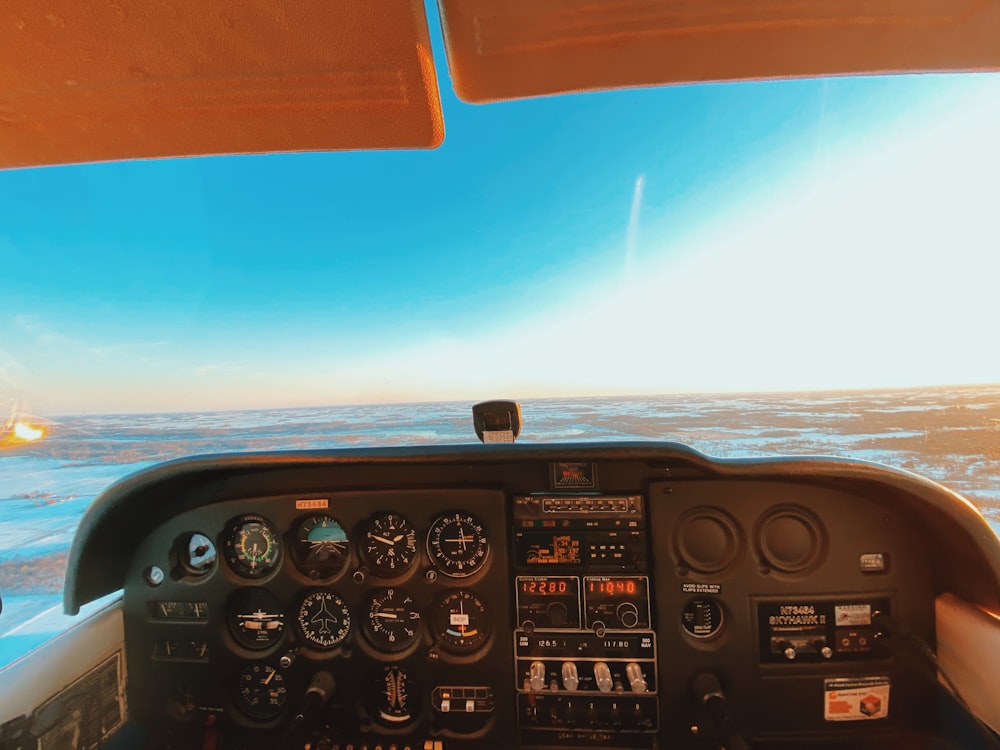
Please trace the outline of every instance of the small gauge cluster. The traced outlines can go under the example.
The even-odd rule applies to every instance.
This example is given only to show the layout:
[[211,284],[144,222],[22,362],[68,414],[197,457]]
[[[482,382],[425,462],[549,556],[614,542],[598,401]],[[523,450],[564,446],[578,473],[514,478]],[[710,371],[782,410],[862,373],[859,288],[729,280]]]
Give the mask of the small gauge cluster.
[[[480,572],[489,560],[490,544],[484,524],[470,513],[453,512],[435,517],[427,532],[425,546],[428,562],[438,573],[453,578],[468,578]],[[362,564],[354,575],[371,575],[379,579],[394,580],[407,575],[419,558],[417,531],[412,522],[402,514],[388,512],[375,514],[360,526],[356,551]],[[334,579],[344,570],[351,558],[351,541],[344,527],[329,514],[313,514],[300,519],[290,537],[291,557],[296,569],[312,580]],[[223,538],[224,555],[230,569],[239,577],[254,580],[266,578],[280,566],[282,559],[281,536],[271,522],[259,515],[242,515],[228,522]],[[194,534],[191,539],[206,539],[202,534]]]

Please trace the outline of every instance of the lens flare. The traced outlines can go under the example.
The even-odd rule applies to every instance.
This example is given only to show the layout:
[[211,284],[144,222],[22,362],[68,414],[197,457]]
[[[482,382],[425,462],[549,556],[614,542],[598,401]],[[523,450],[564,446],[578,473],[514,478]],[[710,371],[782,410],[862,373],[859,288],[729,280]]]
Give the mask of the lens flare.
[[31,442],[41,439],[45,434],[42,428],[33,426],[24,422],[18,421],[13,427],[13,434],[14,438],[26,442]]
[[47,435],[47,428],[34,420],[30,421],[23,418],[24,412],[15,408],[9,417],[5,422],[0,423],[0,449],[15,448],[22,445],[39,441]]

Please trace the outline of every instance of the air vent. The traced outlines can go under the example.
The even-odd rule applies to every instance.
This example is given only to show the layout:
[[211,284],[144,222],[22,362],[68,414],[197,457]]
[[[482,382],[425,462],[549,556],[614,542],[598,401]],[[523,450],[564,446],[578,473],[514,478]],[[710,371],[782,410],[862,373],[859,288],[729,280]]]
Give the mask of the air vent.
[[821,561],[826,549],[826,534],[819,519],[806,509],[796,506],[779,506],[768,511],[757,523],[754,535],[756,552],[762,564],[782,573],[799,574],[812,570]]
[[711,507],[694,508],[685,514],[678,520],[675,533],[675,552],[679,562],[693,572],[705,574],[718,574],[728,568],[738,557],[741,545],[741,537],[738,525],[730,516],[720,509]]

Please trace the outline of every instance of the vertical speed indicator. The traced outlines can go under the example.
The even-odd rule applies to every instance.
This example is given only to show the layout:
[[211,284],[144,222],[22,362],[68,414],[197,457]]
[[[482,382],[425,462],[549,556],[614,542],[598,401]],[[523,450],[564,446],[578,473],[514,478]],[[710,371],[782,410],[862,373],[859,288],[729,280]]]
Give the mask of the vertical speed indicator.
[[485,564],[488,558],[490,548],[484,524],[471,514],[456,512],[441,516],[434,521],[428,533],[427,542],[427,552],[432,562],[443,575],[457,578],[468,577],[479,571]]
[[365,624],[365,632],[371,642],[381,650],[388,652],[398,652],[406,649],[416,640],[420,625],[421,618],[419,609],[413,599],[405,590],[397,588],[386,588],[373,591],[369,599],[368,618]]

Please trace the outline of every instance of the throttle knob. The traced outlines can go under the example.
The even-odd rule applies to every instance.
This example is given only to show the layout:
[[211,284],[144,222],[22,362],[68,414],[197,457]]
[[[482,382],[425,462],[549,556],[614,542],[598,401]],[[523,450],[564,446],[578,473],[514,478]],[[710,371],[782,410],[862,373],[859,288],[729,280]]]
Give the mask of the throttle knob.
[[561,673],[563,687],[567,690],[572,691],[577,690],[579,681],[577,668],[574,662],[568,661],[562,664]]
[[610,670],[606,662],[597,662],[594,667],[594,676],[598,689],[602,692],[611,692],[613,686],[613,682]]

